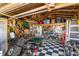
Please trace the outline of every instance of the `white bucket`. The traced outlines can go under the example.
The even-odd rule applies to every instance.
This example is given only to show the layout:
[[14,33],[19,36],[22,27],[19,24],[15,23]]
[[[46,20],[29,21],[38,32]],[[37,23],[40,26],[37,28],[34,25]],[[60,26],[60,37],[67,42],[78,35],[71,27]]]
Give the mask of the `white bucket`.
[[0,56],[2,56],[2,51],[0,51]]

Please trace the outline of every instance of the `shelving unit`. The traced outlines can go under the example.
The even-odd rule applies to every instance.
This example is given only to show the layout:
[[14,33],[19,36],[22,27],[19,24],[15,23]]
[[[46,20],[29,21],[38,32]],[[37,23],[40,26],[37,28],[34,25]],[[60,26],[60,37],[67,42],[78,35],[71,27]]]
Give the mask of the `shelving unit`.
[[75,40],[73,39],[78,40],[79,40],[78,38],[70,38],[70,40]]
[[[79,41],[79,24],[78,23],[76,24],[71,24],[71,20],[72,21],[71,19],[69,26],[69,40],[75,40]],[[76,21],[77,23],[77,20]]]
[[64,27],[65,23],[55,23],[53,24],[33,24],[35,25],[42,26],[46,26],[57,25],[63,25]]
[[70,33],[79,33],[79,32],[75,31],[70,31]]
[[79,25],[70,25],[70,27],[78,27]]

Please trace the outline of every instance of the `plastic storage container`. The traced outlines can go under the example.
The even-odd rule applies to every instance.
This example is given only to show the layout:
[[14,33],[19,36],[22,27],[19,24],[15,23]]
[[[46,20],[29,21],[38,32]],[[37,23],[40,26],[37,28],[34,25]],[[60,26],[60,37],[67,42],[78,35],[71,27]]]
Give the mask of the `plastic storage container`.
[[55,23],[62,23],[63,22],[61,17],[57,17],[55,21]]

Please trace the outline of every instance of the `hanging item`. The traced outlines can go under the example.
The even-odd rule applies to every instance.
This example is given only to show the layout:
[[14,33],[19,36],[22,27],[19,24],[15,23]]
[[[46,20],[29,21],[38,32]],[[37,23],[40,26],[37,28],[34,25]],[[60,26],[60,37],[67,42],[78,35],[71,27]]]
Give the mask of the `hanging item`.
[[42,26],[35,26],[34,31],[35,29],[35,37],[43,36],[42,35]]
[[38,18],[36,14],[33,14],[31,18],[32,18],[32,20],[36,21]]
[[30,27],[28,22],[26,21],[24,21],[23,26],[24,29],[29,29],[29,27]]
[[43,23],[45,24],[49,24],[50,23],[50,19],[48,18],[46,18]]
[[22,27],[22,22],[19,18],[17,26],[18,25],[21,29]]
[[15,28],[15,25],[16,21],[14,19],[13,21],[13,25]]
[[38,21],[38,24],[43,24],[43,21]]

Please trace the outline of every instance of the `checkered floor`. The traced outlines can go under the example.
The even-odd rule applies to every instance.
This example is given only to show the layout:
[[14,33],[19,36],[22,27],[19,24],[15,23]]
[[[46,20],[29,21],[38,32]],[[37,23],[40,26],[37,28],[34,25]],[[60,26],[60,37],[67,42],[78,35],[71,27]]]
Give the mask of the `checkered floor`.
[[[48,42],[48,41],[43,45],[45,46],[39,47],[39,53],[38,51],[37,56],[65,56],[64,49],[64,47],[60,44],[54,41],[52,42]],[[73,51],[71,56],[76,56],[76,53]],[[35,56],[35,52],[33,55]]]
[[[44,45],[45,46],[39,47],[39,51],[37,55],[40,56],[64,56],[64,49],[62,45],[53,41],[52,43],[51,41],[51,43],[47,41]],[[35,54],[36,53],[32,54],[35,55]]]
[[[64,46],[59,43],[55,42],[57,41],[48,40],[44,40],[44,42],[43,46],[39,47],[41,46],[38,47],[39,52],[38,50],[37,56],[70,56],[69,54],[65,55],[66,53],[68,50],[66,49],[64,49]],[[33,52],[33,55],[31,50],[29,50],[29,51],[29,56],[31,56],[30,53],[34,56],[35,56],[35,53]],[[77,56],[76,55],[76,54],[73,50],[71,53],[72,53],[71,56]],[[25,56],[27,56],[27,53],[24,52],[22,55]],[[21,44],[18,43],[16,44],[22,46],[24,44],[19,43]],[[67,47],[68,49],[67,45],[65,48]],[[65,51],[63,50],[66,50],[66,52]],[[20,42],[22,42],[21,40]],[[23,42],[24,42],[24,41],[23,40]],[[26,50],[25,49],[25,51],[26,51]]]

